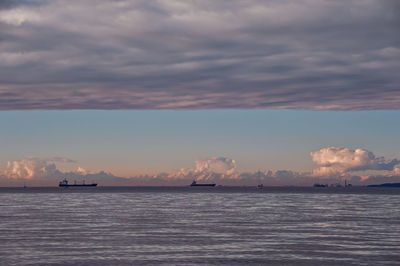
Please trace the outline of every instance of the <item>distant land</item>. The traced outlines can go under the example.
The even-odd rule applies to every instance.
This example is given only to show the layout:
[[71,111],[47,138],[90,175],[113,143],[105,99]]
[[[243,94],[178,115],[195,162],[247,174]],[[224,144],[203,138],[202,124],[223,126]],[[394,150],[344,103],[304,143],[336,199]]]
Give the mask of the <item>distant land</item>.
[[400,183],[383,183],[385,184],[373,185],[368,185],[368,187],[400,187]]

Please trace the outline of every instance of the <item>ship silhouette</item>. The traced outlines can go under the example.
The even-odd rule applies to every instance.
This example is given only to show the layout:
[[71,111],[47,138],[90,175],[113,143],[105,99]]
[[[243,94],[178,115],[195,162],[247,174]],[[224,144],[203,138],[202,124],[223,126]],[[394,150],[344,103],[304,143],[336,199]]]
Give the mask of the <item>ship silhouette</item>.
[[198,183],[194,180],[191,184],[190,186],[193,187],[198,187],[198,186],[202,187],[206,186],[209,187],[213,187],[217,184],[214,183],[210,184],[204,184],[206,183],[200,184]]
[[69,184],[67,179],[65,177],[63,180],[59,182],[59,187],[96,187],[97,185],[97,183],[85,184],[85,181],[82,182],[84,183],[78,184],[76,182],[73,184]]

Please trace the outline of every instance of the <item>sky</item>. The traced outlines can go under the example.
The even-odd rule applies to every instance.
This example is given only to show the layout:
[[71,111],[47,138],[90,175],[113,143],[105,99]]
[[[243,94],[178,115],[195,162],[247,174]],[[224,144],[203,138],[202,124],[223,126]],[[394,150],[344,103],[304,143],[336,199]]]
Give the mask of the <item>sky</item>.
[[48,0],[0,0],[0,185],[19,185],[27,180],[33,185],[56,185],[60,178],[95,180],[102,184],[144,185],[185,184],[194,179],[225,184],[309,185],[316,182],[335,183],[347,179],[356,184],[368,184],[378,182],[400,182],[400,148],[398,143],[400,104],[400,0],[359,0],[337,1],[330,0],[162,1],[84,0],[80,1]]

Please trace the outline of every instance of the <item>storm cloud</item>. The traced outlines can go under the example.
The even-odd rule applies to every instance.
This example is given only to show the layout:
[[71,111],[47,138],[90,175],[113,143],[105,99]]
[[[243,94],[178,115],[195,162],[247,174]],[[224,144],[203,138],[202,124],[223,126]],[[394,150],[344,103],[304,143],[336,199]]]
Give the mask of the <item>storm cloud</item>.
[[398,71],[400,64],[399,3],[392,0],[357,0],[339,1],[321,0],[179,1],[117,1],[89,0],[75,1],[57,0],[51,1],[0,1],[0,110],[27,109],[197,109],[220,108],[296,108],[326,110],[400,109],[400,78]]

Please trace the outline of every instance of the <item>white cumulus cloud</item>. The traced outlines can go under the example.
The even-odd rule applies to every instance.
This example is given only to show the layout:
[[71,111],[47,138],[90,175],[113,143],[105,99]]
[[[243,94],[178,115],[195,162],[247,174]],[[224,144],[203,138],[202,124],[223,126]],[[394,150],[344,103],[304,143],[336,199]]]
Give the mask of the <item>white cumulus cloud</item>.
[[158,177],[166,178],[171,180],[178,179],[188,179],[205,180],[228,179],[234,179],[238,177],[236,170],[237,166],[236,161],[230,158],[224,157],[212,157],[202,160],[196,160],[194,168],[181,168],[178,172],[158,175],[154,178],[160,178]]
[[89,171],[84,168],[80,166],[78,166],[75,172],[82,175],[86,175],[90,173],[90,171]]
[[58,169],[56,163],[76,163],[76,161],[74,160],[62,157],[56,157],[38,158],[33,157],[29,158],[25,158],[8,162],[5,171],[0,172],[0,184],[13,185],[18,184],[19,181],[23,180],[29,181],[29,185],[55,185],[62,177],[72,181],[77,180],[85,180],[89,182],[99,182],[103,185],[122,184],[126,183],[127,179],[115,176],[109,173],[102,171],[95,172],[89,171],[79,165],[76,171],[62,171]]
[[203,160],[199,160],[195,162],[195,172],[198,173],[218,173],[228,175],[230,175],[234,173],[236,169],[236,161],[232,159],[224,157],[213,157]]
[[[344,179],[355,185],[363,185],[396,182],[400,182],[400,160],[394,159],[389,161],[382,157],[377,157],[371,152],[364,149],[354,149],[335,147],[328,147],[310,153],[312,161],[317,165],[313,172],[298,172],[284,169],[276,171],[266,170],[250,172],[240,172],[237,168],[236,160],[226,157],[212,157],[195,161],[193,168],[183,168],[178,171],[161,173],[154,175],[133,176],[128,178],[117,177],[111,173],[102,171],[96,172],[89,171],[79,165],[75,171],[61,171],[57,168],[56,163],[76,163],[76,161],[61,157],[35,158],[26,158],[8,162],[6,170],[0,174],[0,184],[14,185],[22,181],[29,180],[29,185],[55,185],[61,177],[73,181],[85,180],[89,182],[96,182],[102,185],[187,185],[193,180],[212,182],[222,185],[241,185],[254,186],[261,183],[267,186],[310,186],[316,183],[330,184],[343,183]],[[373,174],[359,175],[354,172],[364,170],[374,170]],[[376,172],[383,170],[385,172]]]
[[317,168],[313,172],[314,175],[319,176],[325,176],[342,174],[353,171],[370,170],[386,170],[391,171],[400,161],[396,159],[386,162],[384,157],[377,157],[371,152],[364,149],[357,149],[353,150],[348,148],[336,147],[327,147],[310,153],[313,162],[316,164]]
[[5,172],[5,176],[12,179],[27,179],[42,178],[46,177],[50,175],[55,175],[58,171],[54,162],[50,162],[46,159],[34,158],[25,158],[20,160],[9,161],[7,164],[7,168]]

